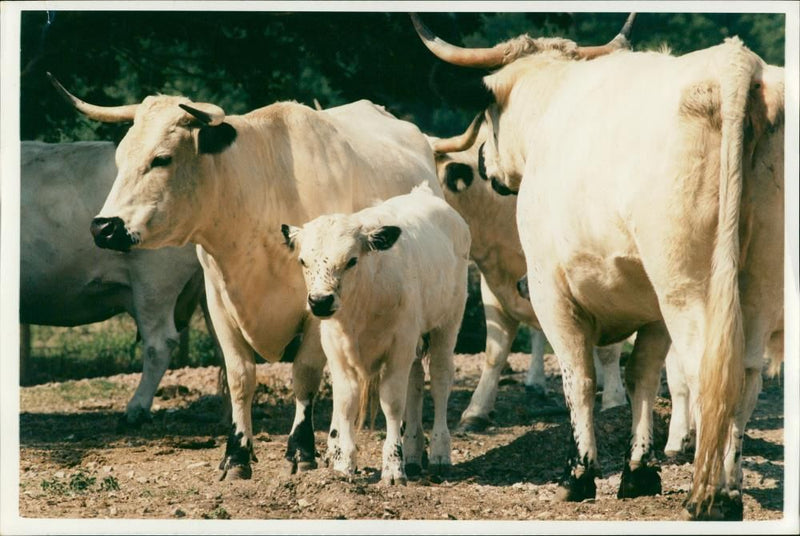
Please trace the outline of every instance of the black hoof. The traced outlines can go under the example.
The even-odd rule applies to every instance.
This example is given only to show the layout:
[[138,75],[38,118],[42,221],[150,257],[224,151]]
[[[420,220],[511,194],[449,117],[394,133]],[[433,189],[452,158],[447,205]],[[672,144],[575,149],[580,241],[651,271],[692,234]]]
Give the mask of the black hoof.
[[631,470],[629,464],[625,462],[621,480],[620,487],[617,494],[617,498],[633,498],[643,496],[653,496],[661,493],[660,467],[643,465]]
[[684,518],[688,520],[705,521],[743,521],[743,504],[741,495],[737,494],[733,496],[725,494],[717,494],[713,502],[710,507],[706,504],[698,508],[695,503],[686,503],[684,506]]
[[152,423],[152,414],[148,411],[133,411],[128,414],[124,413],[119,417],[117,424],[117,432],[123,432],[140,429],[143,424]]
[[250,465],[235,465],[230,463],[230,460],[225,460],[222,465],[222,472],[219,479],[220,481],[224,480],[228,481],[239,480],[249,480],[252,476],[252,469]]
[[590,469],[583,472],[581,476],[577,477],[571,474],[564,480],[560,483],[556,496],[556,500],[566,502],[580,502],[588,499],[592,499],[596,498],[595,471]]
[[410,479],[415,479],[420,477],[422,473],[422,465],[414,463],[410,463],[405,465],[405,470],[406,476]]
[[491,422],[487,417],[475,416],[477,417],[470,417],[461,420],[457,429],[456,428],[456,433],[472,432],[476,432],[478,433],[483,432],[490,426]]

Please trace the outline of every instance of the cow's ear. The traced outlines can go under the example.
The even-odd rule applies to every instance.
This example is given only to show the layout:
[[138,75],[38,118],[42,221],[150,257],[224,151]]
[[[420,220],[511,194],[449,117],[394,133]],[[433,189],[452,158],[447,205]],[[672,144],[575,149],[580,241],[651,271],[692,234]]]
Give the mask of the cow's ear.
[[393,246],[401,234],[401,229],[396,226],[381,226],[366,233],[366,241],[368,249],[372,251],[376,251],[387,250]]
[[198,133],[198,152],[201,154],[216,154],[221,152],[233,143],[237,136],[237,132],[235,128],[227,123],[224,122],[216,126],[201,126]]
[[296,227],[285,224],[281,224],[281,232],[284,238],[284,241],[287,247],[292,251],[294,250],[296,243],[295,239],[300,229]]

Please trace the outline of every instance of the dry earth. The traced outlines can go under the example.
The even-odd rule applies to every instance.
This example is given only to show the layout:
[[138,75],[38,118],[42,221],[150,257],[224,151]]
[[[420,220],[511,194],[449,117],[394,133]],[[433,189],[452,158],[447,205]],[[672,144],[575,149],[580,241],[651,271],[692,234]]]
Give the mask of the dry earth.
[[[445,479],[426,476],[405,486],[385,487],[378,484],[382,419],[378,419],[375,430],[363,430],[360,436],[359,473],[349,481],[323,468],[292,476],[286,474],[283,453],[293,414],[289,364],[258,365],[259,386],[254,407],[255,450],[259,459],[250,481],[218,482],[217,466],[223,454],[227,427],[219,423],[220,399],[216,394],[216,368],[173,369],[166,374],[155,405],[153,422],[135,431],[116,432],[117,419],[140,377],[134,374],[21,388],[20,445],[20,515],[37,518],[354,519],[557,520],[677,520],[692,476],[688,459],[667,460],[660,456],[664,494],[628,500],[615,498],[631,419],[627,407],[597,413],[599,451],[604,473],[595,500],[578,503],[555,503],[556,482],[564,465],[569,426],[566,414],[541,415],[541,405],[527,395],[521,381],[529,356],[513,353],[510,360],[514,372],[503,377],[493,426],[484,434],[453,435],[453,469]],[[767,380],[744,442],[745,520],[782,519],[784,481],[783,388],[780,380]],[[483,355],[457,355],[456,382],[449,406],[449,422],[453,430],[477,382]],[[317,450],[324,451],[331,408],[330,387],[326,382],[315,414]],[[656,446],[663,450],[669,418],[669,399],[659,398],[655,423]],[[562,399],[560,379],[554,356],[546,356],[550,388]],[[425,427],[430,429],[432,410],[428,395],[425,407]]]

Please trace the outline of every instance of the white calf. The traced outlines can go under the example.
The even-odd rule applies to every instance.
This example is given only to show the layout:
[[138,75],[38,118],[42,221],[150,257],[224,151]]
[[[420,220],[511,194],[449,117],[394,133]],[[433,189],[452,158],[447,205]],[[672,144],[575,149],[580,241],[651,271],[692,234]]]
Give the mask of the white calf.
[[[407,471],[420,469],[425,446],[421,423],[422,367],[415,360],[417,344],[424,335],[429,335],[430,375],[435,414],[431,442],[430,466],[439,470],[451,465],[450,436],[445,418],[453,374],[452,354],[465,307],[470,234],[465,221],[426,185],[417,187],[410,193],[349,215],[322,215],[301,227],[281,226],[287,245],[297,252],[308,291],[308,305],[313,314],[323,319],[320,325],[322,345],[330,366],[333,388],[333,415],[328,441],[328,456],[334,470],[351,475],[356,469],[354,426],[365,403],[366,389],[372,379],[379,375],[380,403],[386,419],[387,432],[382,454],[382,481],[388,484],[405,483]],[[401,443],[401,420],[407,414]]]

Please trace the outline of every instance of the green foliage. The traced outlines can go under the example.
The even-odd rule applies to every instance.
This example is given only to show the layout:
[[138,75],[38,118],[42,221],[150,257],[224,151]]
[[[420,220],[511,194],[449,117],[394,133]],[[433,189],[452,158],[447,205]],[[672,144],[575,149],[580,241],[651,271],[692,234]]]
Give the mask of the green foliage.
[[120,488],[119,484],[116,478],[112,476],[104,478],[100,485],[100,491],[118,491]]
[[95,484],[96,478],[79,471],[70,477],[69,489],[75,492],[81,493],[86,491]]
[[[56,94],[43,73],[50,70],[76,95],[95,104],[112,105],[138,102],[151,93],[181,94],[198,101],[213,102],[236,115],[287,98],[311,105],[315,97],[325,108],[364,98],[385,105],[391,112],[416,122],[424,131],[442,136],[461,131],[477,110],[453,110],[428,83],[437,62],[419,41],[406,13],[356,12],[271,12],[23,11],[21,25],[21,138],[54,141],[86,139],[121,139],[128,125],[95,123],[80,116]],[[631,36],[636,49],[654,49],[666,43],[676,55],[717,44],[727,36],[738,35],[770,64],[784,64],[785,16],[781,13],[639,13]],[[534,36],[563,36],[584,44],[603,44],[617,33],[625,17],[624,13],[460,13],[424,13],[424,19],[438,35],[456,44],[485,47],[526,32]],[[461,79],[474,78],[476,72],[460,70]]]
[[219,506],[209,513],[203,513],[202,516],[205,519],[221,519],[223,520],[232,518],[224,507]]
[[48,493],[59,495],[66,495],[68,492],[68,487],[64,483],[54,478],[49,480],[42,480],[41,484],[42,490]]

